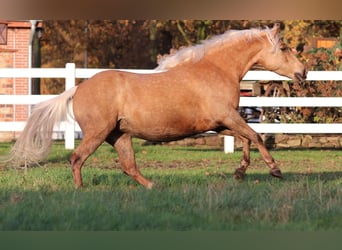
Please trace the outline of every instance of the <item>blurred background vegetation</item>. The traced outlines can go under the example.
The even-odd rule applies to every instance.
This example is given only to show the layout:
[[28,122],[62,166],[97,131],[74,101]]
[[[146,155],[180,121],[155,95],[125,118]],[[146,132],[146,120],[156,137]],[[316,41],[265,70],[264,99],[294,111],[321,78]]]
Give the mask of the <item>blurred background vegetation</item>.
[[[107,68],[138,69],[151,69],[157,66],[158,56],[168,54],[171,49],[178,49],[183,46],[189,46],[197,43],[214,35],[220,34],[230,29],[242,29],[272,27],[275,21],[265,20],[78,20],[50,21],[43,21],[44,32],[40,40],[41,52],[41,67],[65,67],[65,63],[72,62],[79,68]],[[284,42],[296,50],[301,60],[307,64],[309,70],[342,70],[341,57],[342,39],[342,21],[326,20],[287,20],[281,21],[282,35]],[[280,119],[288,122],[342,122],[342,108],[303,108],[285,110],[281,115],[287,117]],[[303,85],[283,83],[286,91],[286,96],[342,96],[342,86],[341,81],[306,81]],[[64,90],[64,81],[60,79],[42,79],[40,85],[41,94],[58,94]]]

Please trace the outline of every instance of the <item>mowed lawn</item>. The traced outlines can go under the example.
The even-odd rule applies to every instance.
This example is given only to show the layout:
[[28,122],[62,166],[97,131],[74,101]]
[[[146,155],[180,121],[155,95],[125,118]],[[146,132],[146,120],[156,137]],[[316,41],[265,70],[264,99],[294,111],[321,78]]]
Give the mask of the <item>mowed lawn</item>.
[[[68,158],[71,152],[64,149],[63,142],[55,142],[49,158],[39,166],[26,169],[15,169],[3,164],[0,171],[0,230],[162,230],[234,230],[241,231],[298,230],[302,231],[323,230],[342,230],[342,151],[337,149],[307,150],[291,149],[270,151],[284,173],[284,181],[270,177],[268,168],[257,151],[253,150],[251,154],[252,162],[244,182],[235,181],[232,176],[240,161],[241,151],[230,154],[224,154],[222,149],[203,146],[197,147],[165,146],[157,145],[144,146],[142,140],[135,140],[136,159],[142,173],[155,182],[154,190],[147,190],[122,173],[115,153],[109,145],[104,144],[87,161],[83,169],[84,189],[74,189]],[[3,156],[9,151],[11,144],[2,143],[0,147],[0,152]]]

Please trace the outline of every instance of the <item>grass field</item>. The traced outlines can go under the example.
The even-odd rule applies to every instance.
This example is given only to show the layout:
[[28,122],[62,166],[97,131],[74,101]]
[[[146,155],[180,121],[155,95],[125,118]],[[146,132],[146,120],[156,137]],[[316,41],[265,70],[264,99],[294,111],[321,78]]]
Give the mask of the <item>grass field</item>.
[[[83,168],[84,189],[77,189],[73,187],[71,172],[68,161],[69,151],[65,150],[62,142],[55,142],[48,160],[40,166],[24,170],[17,170],[3,166],[0,172],[0,230],[189,230],[227,230],[250,231],[279,230],[299,230],[303,231],[322,230],[342,230],[342,150],[278,150],[271,152],[279,164],[285,177],[283,181],[269,177],[268,170],[257,151],[251,151],[252,163],[243,182],[234,181],[232,175],[241,158],[241,152],[226,155],[219,149],[205,147],[155,146],[143,146],[141,140],[134,140],[137,161],[143,174],[156,183],[154,190],[147,190],[135,183],[132,179],[121,172],[116,156],[112,148],[104,144],[88,160]],[[10,144],[0,144],[1,156],[9,151]]]

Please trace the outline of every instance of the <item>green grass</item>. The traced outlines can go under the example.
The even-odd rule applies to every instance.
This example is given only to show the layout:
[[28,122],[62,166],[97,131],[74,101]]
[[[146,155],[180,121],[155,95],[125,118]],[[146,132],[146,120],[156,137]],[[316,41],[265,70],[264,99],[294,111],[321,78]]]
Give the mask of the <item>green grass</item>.
[[[197,230],[236,230],[240,231],[287,230],[342,230],[342,150],[279,150],[271,152],[273,156],[279,163],[285,177],[283,181],[270,177],[266,166],[257,151],[251,151],[252,163],[245,180],[239,183],[233,179],[232,175],[241,158],[241,152],[226,155],[219,149],[204,147],[156,146],[143,146],[141,141],[135,140],[136,159],[143,174],[154,181],[156,185],[153,190],[146,190],[121,172],[116,155],[111,147],[104,144],[87,161],[83,169],[84,189],[74,189],[68,159],[71,152],[63,149],[63,143],[56,142],[48,159],[42,166],[23,170],[5,168],[0,171],[0,230]],[[7,153],[11,144],[0,144],[1,155]]]

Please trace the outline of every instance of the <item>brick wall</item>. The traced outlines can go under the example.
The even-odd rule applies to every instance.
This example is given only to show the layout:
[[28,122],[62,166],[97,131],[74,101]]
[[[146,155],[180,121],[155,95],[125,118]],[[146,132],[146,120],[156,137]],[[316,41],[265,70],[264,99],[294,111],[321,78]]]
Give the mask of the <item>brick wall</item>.
[[[30,21],[22,22],[14,22],[8,21],[7,40],[7,44],[4,45],[0,45],[0,67],[27,68],[28,66],[28,48],[31,29],[30,28]],[[28,94],[28,78],[0,78],[0,94]],[[25,121],[28,116],[28,105],[0,105],[0,121]],[[12,140],[17,137],[18,133],[10,132],[0,132],[0,141],[7,141]]]

